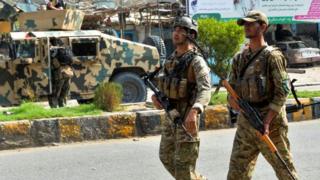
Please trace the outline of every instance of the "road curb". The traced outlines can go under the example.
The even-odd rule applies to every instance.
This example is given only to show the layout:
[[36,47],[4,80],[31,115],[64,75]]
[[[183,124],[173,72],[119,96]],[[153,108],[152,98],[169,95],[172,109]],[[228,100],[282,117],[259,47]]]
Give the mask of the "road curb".
[[205,111],[204,116],[204,129],[207,130],[212,129],[227,128],[231,127],[230,124],[231,126],[229,119],[228,109],[226,105],[218,105],[214,106],[208,106]]
[[[304,107],[303,109],[296,111],[298,112],[292,112],[294,113],[287,114],[287,117],[289,122],[293,121],[294,122],[306,120],[310,120],[313,119],[313,107],[311,106],[307,106],[309,107]],[[300,102],[304,105],[310,104],[314,101],[312,99],[308,98],[299,98]],[[287,105],[295,105],[298,103],[293,99],[288,99],[287,101]]]
[[30,121],[24,120],[21,121],[7,122],[0,123],[0,149],[4,149],[17,148],[32,146],[33,145],[32,140],[31,133],[31,125]]
[[156,135],[161,133],[161,124],[165,119],[165,112],[160,110],[151,110],[147,111],[137,111],[136,126],[136,136]]
[[[154,110],[142,110],[134,112],[126,112],[108,113],[98,116],[90,116],[66,118],[56,118],[33,120],[25,120],[5,122],[0,122],[0,150],[26,147],[52,145],[58,143],[65,143],[86,141],[104,139],[127,138],[130,137],[139,136],[156,135],[161,133],[161,123],[165,120],[165,115],[164,111],[152,109]],[[216,105],[214,106],[208,106],[205,110],[205,112],[200,121],[201,130],[206,130],[233,127],[229,119],[228,107],[224,105]],[[313,107],[306,107],[302,110],[287,115],[289,121],[299,121],[312,119],[320,117],[320,106],[318,105]],[[300,99],[303,104],[307,104],[313,102],[319,102],[320,98],[316,98],[310,99],[302,98]],[[288,104],[294,104],[294,100],[288,100]]]

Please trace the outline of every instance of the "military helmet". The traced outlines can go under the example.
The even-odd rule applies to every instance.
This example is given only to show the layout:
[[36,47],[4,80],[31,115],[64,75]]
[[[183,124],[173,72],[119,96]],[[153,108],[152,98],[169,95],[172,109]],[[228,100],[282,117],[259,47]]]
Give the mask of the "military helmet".
[[56,46],[62,46],[64,44],[62,40],[56,37],[52,37],[51,39],[50,37],[50,41],[51,45]]
[[174,22],[173,26],[174,28],[178,26],[181,27],[183,27],[195,32],[195,33],[197,37],[198,31],[198,26],[197,22],[190,17],[188,16],[180,16],[182,17],[177,17]]

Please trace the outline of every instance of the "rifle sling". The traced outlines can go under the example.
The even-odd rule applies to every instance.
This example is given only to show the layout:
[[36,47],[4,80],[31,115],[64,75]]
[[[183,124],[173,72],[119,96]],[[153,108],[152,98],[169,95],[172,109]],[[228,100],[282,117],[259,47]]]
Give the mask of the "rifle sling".
[[266,49],[267,46],[266,46],[262,48],[254,55],[254,56],[250,58],[247,64],[241,69],[240,76],[238,77],[242,78],[243,77],[245,72],[249,66],[261,53],[264,49]]
[[290,88],[295,100],[296,100],[296,101],[299,107],[300,105],[301,107],[301,103],[298,98],[296,92],[295,88],[293,84],[296,80],[297,82],[297,79],[293,79],[290,83],[291,88]]

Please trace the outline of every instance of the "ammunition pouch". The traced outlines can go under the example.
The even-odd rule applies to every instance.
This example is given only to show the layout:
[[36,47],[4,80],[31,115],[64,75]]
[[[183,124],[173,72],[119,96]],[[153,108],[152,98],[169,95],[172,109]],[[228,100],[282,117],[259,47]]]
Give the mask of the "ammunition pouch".
[[190,65],[191,62],[197,55],[196,51],[193,50],[186,53],[181,57],[178,58],[174,56],[172,56],[168,59],[164,65],[164,75],[159,77],[158,78],[158,89],[162,92],[172,101],[178,100],[179,101],[184,100],[188,101],[193,98],[193,94],[196,92],[190,92],[194,90],[194,85],[196,82],[194,75],[193,69]]
[[178,79],[180,78],[164,77],[159,77],[158,82],[158,86],[161,92],[162,91],[168,98],[172,99],[177,100],[186,98],[188,94],[187,80],[186,78]]
[[249,102],[256,103],[260,102],[266,99],[267,99],[266,81],[266,77],[265,77],[261,75],[257,75],[257,76],[250,77],[248,78],[242,79],[236,84],[236,88],[238,91],[238,92],[242,98]]

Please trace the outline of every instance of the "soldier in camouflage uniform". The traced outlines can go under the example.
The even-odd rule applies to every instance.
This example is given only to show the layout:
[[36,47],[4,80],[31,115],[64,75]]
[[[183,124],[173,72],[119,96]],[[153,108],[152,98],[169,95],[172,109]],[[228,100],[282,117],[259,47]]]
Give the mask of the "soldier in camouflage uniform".
[[71,67],[72,63],[72,55],[71,50],[69,47],[65,46],[61,40],[56,38],[52,38],[51,40],[51,44],[52,46],[50,51],[52,63],[52,71],[51,69],[52,75],[52,94],[49,98],[49,104],[51,108],[62,107],[66,106],[67,97],[69,93],[70,87],[70,81],[74,73]]
[[[250,41],[247,47],[241,52],[234,56],[232,70],[230,78],[230,83],[234,88],[241,98],[247,101],[262,114],[265,132],[272,140],[294,176],[298,179],[290,151],[290,144],[287,135],[288,131],[288,127],[285,109],[285,101],[290,89],[288,88],[289,78],[286,69],[286,61],[283,55],[279,49],[267,45],[264,39],[263,35],[268,26],[268,20],[265,14],[259,11],[250,11],[245,17],[237,21],[238,25],[244,26],[245,35]],[[240,180],[251,179],[258,155],[260,152],[271,165],[276,173],[277,177],[282,180],[292,179],[291,178],[284,166],[279,161],[276,156],[272,153],[264,142],[260,140],[256,133],[257,132],[251,125],[241,112],[238,117],[238,125],[233,145],[232,153],[229,166],[228,180]],[[232,107],[236,108],[234,100],[229,96],[229,102]]]
[[[165,62],[163,70],[163,76],[159,77],[159,89],[167,95],[170,101],[175,107],[183,119],[184,120],[183,125],[175,124],[168,116],[163,124],[162,135],[160,146],[159,155],[161,161],[165,167],[176,180],[200,180],[206,178],[196,172],[195,169],[199,151],[199,146],[200,140],[198,135],[200,115],[204,110],[204,106],[208,104],[210,97],[210,88],[209,69],[205,61],[202,56],[188,38],[196,38],[197,34],[197,23],[188,17],[184,16],[176,19],[174,24],[173,37],[173,42],[176,47],[176,49],[167,61]],[[154,96],[151,97],[156,107],[161,109],[161,106]]]

